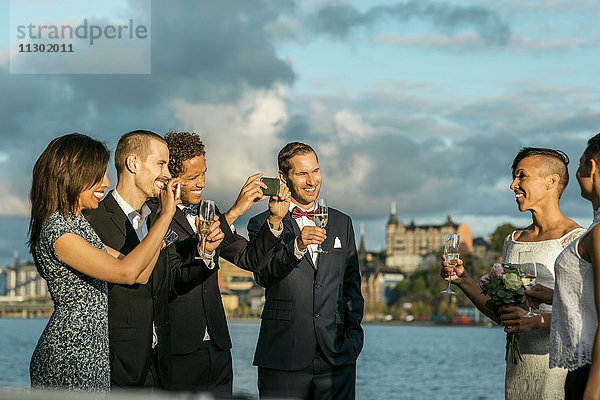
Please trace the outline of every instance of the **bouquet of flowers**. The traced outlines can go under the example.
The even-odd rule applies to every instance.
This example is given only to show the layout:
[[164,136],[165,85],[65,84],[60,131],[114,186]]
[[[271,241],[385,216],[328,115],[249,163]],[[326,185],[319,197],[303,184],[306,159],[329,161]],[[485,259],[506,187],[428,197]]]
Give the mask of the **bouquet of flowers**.
[[[508,264],[504,265],[498,264],[494,264],[491,269],[490,273],[482,276],[479,285],[484,293],[492,298],[486,302],[486,306],[497,314],[499,306],[520,305],[525,291],[521,278],[525,273],[515,264]],[[518,333],[507,333],[506,355],[505,358],[508,362],[509,354],[513,364],[517,364],[518,360],[523,361],[520,351],[519,344],[519,337]]]

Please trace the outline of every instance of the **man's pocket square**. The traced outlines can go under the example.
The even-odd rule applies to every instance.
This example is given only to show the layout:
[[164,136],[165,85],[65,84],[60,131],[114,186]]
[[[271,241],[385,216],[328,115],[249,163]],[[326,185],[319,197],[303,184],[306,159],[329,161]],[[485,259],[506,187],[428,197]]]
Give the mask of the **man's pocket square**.
[[333,248],[342,248],[341,242],[339,238],[340,237],[336,237],[334,241],[334,245]]
[[166,234],[162,241],[161,250],[165,248],[178,240],[178,236],[176,232],[174,230],[170,229],[169,229]]

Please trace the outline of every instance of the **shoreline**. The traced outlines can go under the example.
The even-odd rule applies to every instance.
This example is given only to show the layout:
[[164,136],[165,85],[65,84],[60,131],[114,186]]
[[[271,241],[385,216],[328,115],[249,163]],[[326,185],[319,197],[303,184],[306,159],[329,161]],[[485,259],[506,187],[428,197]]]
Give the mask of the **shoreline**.
[[[362,325],[378,325],[385,326],[383,325],[402,326],[433,326],[431,327],[439,326],[448,327],[446,326],[461,327],[468,326],[494,328],[499,326],[490,321],[475,323],[470,322],[468,323],[457,323],[434,321],[424,321],[416,320],[408,322],[409,321],[393,320],[388,321],[378,320],[369,320],[367,321],[362,321]],[[227,322],[235,322],[260,323],[261,319],[257,317],[228,317]],[[45,316],[30,316],[15,315],[11,316],[0,316],[0,319],[49,319]]]
[[[416,320],[410,322],[398,320],[385,321],[375,320],[370,320],[368,321],[362,321],[361,325],[380,325],[409,326],[453,326],[457,327],[466,326],[473,326],[493,328],[499,326],[490,321],[477,323],[455,324],[449,323],[445,323],[433,321],[420,321]],[[259,318],[230,317],[227,317],[228,322],[259,322],[262,320]]]

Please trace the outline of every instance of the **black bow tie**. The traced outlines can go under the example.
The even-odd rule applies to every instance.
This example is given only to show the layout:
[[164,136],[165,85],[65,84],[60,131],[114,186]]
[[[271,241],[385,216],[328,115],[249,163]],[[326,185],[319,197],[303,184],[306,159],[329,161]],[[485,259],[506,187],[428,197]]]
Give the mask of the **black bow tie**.
[[184,207],[182,211],[186,217],[189,216],[197,216],[199,211],[199,204],[191,204],[191,205]]

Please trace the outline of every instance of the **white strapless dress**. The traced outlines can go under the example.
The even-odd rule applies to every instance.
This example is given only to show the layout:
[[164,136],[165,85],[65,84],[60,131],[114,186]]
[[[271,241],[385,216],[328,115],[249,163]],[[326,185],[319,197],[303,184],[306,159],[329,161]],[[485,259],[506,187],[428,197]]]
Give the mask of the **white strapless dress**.
[[[523,361],[516,364],[508,361],[506,365],[505,386],[505,399],[510,400],[552,400],[564,399],[564,386],[567,370],[560,368],[549,368],[549,331],[538,331],[519,333],[520,347]],[[514,240],[514,232],[505,239],[502,263],[523,264],[526,273],[533,273],[533,262],[537,268],[537,282],[542,285],[554,289],[554,264],[557,257],[567,245],[586,231],[582,228],[578,228],[559,239],[536,242],[522,242]],[[540,312],[551,312],[551,306],[545,304],[540,306]],[[518,257],[521,252],[527,252],[524,256]]]

